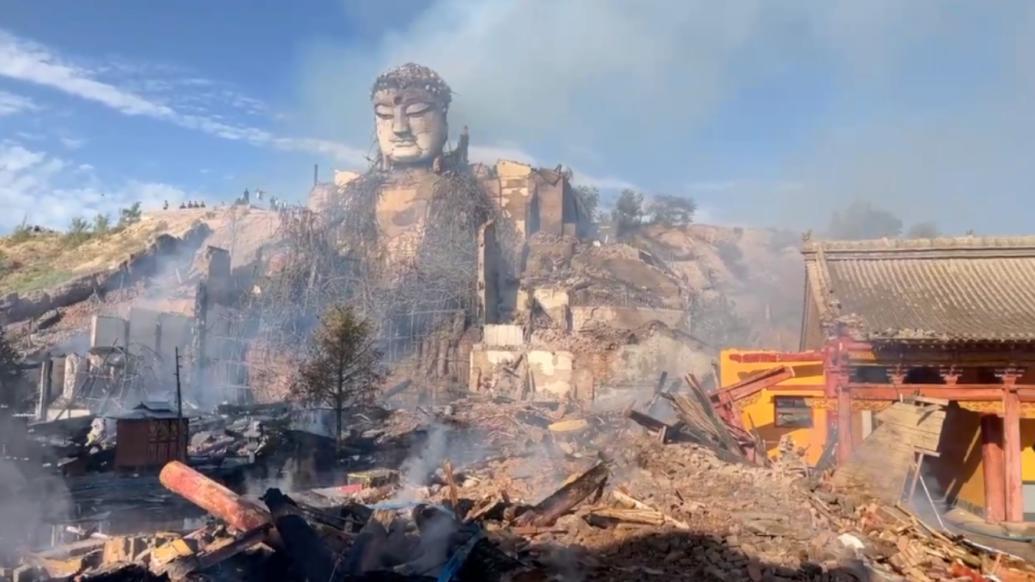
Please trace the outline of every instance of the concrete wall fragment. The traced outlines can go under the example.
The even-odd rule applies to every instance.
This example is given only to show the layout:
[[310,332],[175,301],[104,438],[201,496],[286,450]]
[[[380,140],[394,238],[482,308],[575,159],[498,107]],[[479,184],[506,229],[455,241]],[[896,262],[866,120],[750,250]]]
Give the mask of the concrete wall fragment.
[[495,325],[484,325],[483,342],[485,346],[501,347],[502,346],[520,346],[524,344],[524,336],[522,327],[518,325],[508,325],[499,324]]
[[561,399],[568,397],[573,392],[573,382],[574,358],[572,352],[564,351],[533,350],[528,352],[527,356],[536,394]]
[[173,358],[176,350],[178,347],[181,354],[192,344],[192,318],[176,313],[162,312],[159,317],[159,337],[158,346],[162,357],[166,359]]
[[72,401],[75,396],[75,392],[85,371],[84,366],[85,360],[75,352],[67,355],[65,359],[64,374],[62,390],[62,398],[67,401]]
[[478,290],[482,313],[482,319],[484,323],[496,323],[499,319],[500,296],[498,282],[501,257],[499,246],[496,239],[496,226],[494,221],[483,226],[478,232]]
[[564,234],[564,216],[565,196],[564,179],[558,179],[553,183],[540,177],[536,184],[536,194],[538,202],[539,224],[539,231],[553,235],[560,236]]
[[102,351],[117,348],[125,349],[127,345],[128,333],[127,321],[121,318],[109,316],[93,315],[91,322],[90,343],[91,351]]
[[537,305],[551,320],[554,324],[562,329],[567,330],[571,329],[571,313],[569,308],[570,298],[568,291],[566,289],[557,287],[542,287],[533,290],[533,297]]
[[64,387],[66,370],[66,360],[65,356],[56,356],[51,359],[51,368],[49,392],[49,400],[52,401],[62,396]]
[[128,347],[130,354],[139,356],[158,353],[159,322],[160,312],[134,307],[130,309]]

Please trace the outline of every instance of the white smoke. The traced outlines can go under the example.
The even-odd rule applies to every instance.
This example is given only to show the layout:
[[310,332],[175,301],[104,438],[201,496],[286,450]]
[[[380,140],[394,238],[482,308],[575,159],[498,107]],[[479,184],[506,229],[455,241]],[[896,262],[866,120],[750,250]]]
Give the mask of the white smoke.
[[0,459],[0,562],[14,556],[10,555],[26,548],[36,547],[44,530],[52,525],[66,521],[71,515],[72,506],[68,490],[61,477],[46,475],[30,481],[13,461]]
[[[860,196],[885,206],[909,224],[931,219],[948,231],[1026,230],[1031,214],[1020,195],[1035,178],[1025,156],[1035,143],[1035,73],[1035,4],[1008,1],[992,12],[979,5],[948,6],[936,1],[801,4],[685,2],[576,0],[567,2],[492,0],[474,5],[460,0],[439,0],[417,15],[393,3],[364,18],[397,24],[376,41],[337,46],[323,41],[308,47],[301,72],[303,103],[314,127],[329,128],[359,146],[372,144],[368,91],[371,80],[386,67],[413,60],[436,68],[457,92],[450,114],[453,128],[470,125],[473,147],[516,152],[549,167],[559,162],[592,176],[611,176],[611,183],[636,184],[645,189],[692,196],[725,222],[805,228],[823,226],[833,210]],[[754,146],[733,153],[716,150],[713,137],[731,132]],[[696,188],[694,184],[720,181],[732,185],[719,192]],[[731,111],[748,115],[732,124]]]

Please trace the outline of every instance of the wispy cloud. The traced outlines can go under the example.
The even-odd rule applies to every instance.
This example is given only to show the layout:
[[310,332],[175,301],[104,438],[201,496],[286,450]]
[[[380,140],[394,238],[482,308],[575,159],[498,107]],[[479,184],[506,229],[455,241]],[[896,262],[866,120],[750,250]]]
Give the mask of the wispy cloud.
[[[607,176],[626,178],[648,189],[687,184],[697,176],[748,176],[750,180],[720,180],[682,189],[731,219],[806,227],[826,223],[832,209],[862,195],[888,207],[910,221],[933,219],[962,228],[1031,229],[1030,186],[1035,180],[1028,153],[1032,150],[1035,91],[1035,3],[1009,0],[990,10],[979,4],[932,0],[798,3],[641,0],[634,3],[617,0],[485,0],[475,4],[462,0],[435,0],[405,27],[390,30],[376,43],[314,43],[302,60],[301,90],[315,125],[339,122],[357,132],[370,126],[365,92],[371,79],[384,68],[412,60],[437,69],[457,93],[450,111],[455,126],[469,125],[473,143],[519,143],[545,165],[563,162],[591,171],[588,177],[576,171],[576,180],[613,183]],[[733,138],[745,140],[744,148],[729,144]]]
[[625,179],[609,175],[599,176],[583,173],[573,169],[574,174],[573,179],[574,183],[595,187],[602,190],[622,190],[626,189],[641,190],[641,188],[634,183]]
[[[21,144],[4,140],[0,145],[0,207],[5,209],[0,215],[0,232],[8,231],[22,221],[58,229],[65,228],[74,217],[90,217],[97,214],[116,215],[119,209],[139,201],[145,209],[157,208],[165,201],[174,204],[188,198],[188,193],[180,188],[166,183],[131,179],[112,184],[102,182],[89,164],[79,164],[43,151],[26,148]],[[203,198],[201,194],[191,193],[189,198]]]
[[727,193],[752,189],[757,190],[777,192],[789,192],[801,189],[803,185],[798,181],[778,180],[770,180],[740,178],[736,179],[714,180],[703,180],[690,182],[685,189],[693,193]]
[[[229,123],[210,115],[183,112],[166,103],[100,79],[95,71],[63,60],[46,47],[17,37],[0,30],[0,76],[47,87],[102,105],[128,116],[140,116],[156,119],[225,139],[246,142],[256,146],[269,147],[287,151],[302,151],[324,155],[353,164],[362,164],[365,160],[364,151],[337,142],[316,138],[278,136],[267,130],[251,126]],[[259,102],[231,93],[234,106],[254,112]]]
[[66,135],[62,135],[57,138],[65,148],[72,150],[78,149],[84,146],[87,142],[87,140],[83,138],[74,137]]
[[39,105],[28,98],[23,96],[0,90],[0,116],[11,115],[24,112],[34,111],[40,109]]

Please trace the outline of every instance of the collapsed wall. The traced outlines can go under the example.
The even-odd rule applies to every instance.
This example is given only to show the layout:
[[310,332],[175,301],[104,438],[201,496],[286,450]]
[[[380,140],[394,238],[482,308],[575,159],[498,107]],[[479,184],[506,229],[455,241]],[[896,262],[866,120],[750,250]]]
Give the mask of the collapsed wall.
[[509,324],[485,324],[482,342],[472,350],[470,389],[526,398],[575,399],[586,401],[622,401],[654,389],[661,374],[677,379],[690,372],[702,377],[710,373],[711,353],[688,333],[688,290],[661,262],[644,251],[619,243],[603,244],[570,236],[552,236],[538,232],[528,239],[525,263],[517,283],[516,304]]
[[[178,324],[186,395],[203,408],[223,402],[266,402],[286,399],[302,349],[324,305],[337,300],[362,304],[375,320],[392,373],[387,385],[389,392],[417,401],[438,400],[468,391],[496,393],[518,398],[618,402],[654,389],[663,372],[672,382],[691,372],[707,385],[717,348],[731,341],[713,331],[731,329],[728,320],[760,322],[769,319],[770,306],[752,304],[753,290],[781,282],[780,272],[758,267],[782,260],[786,241],[751,231],[694,225],[678,227],[644,226],[619,241],[594,238],[565,171],[539,169],[506,160],[494,166],[473,165],[466,171],[494,209],[456,259],[464,263],[452,276],[469,284],[460,300],[448,297],[427,309],[429,288],[420,277],[404,291],[379,289],[354,268],[354,255],[326,218],[362,175],[339,173],[336,185],[322,184],[313,190],[311,209],[281,208],[276,212],[242,206],[208,212],[207,218],[177,244],[177,254],[189,254],[187,265],[159,275],[148,252],[126,265],[144,287],[162,288],[160,300],[147,300],[148,292],[127,295],[119,304],[80,302],[83,311],[121,318],[133,331],[125,342],[161,355],[153,373],[163,388],[171,383],[171,342],[154,331],[173,327],[165,313],[176,313],[187,321]],[[413,225],[414,207],[393,198],[401,186],[376,191],[378,224]],[[736,314],[725,300],[729,296],[754,310]],[[89,317],[70,317],[67,324],[89,327]],[[70,345],[68,337],[44,337],[40,340]],[[65,391],[54,380],[51,398]],[[703,299],[720,309],[701,310]]]

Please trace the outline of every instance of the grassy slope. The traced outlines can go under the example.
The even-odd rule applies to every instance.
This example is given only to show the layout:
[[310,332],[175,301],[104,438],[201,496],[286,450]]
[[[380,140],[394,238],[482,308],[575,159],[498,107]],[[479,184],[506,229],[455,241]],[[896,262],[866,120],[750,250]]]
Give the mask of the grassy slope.
[[195,219],[202,218],[198,214],[185,212],[178,216],[168,213],[145,215],[139,223],[101,235],[91,235],[85,240],[78,243],[62,233],[39,233],[17,240],[10,237],[0,237],[0,296],[13,292],[25,294],[59,285],[79,277],[113,268],[133,253],[143,251],[161,232],[180,237]]

